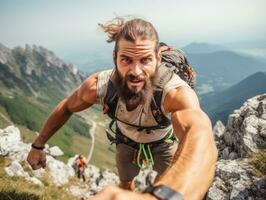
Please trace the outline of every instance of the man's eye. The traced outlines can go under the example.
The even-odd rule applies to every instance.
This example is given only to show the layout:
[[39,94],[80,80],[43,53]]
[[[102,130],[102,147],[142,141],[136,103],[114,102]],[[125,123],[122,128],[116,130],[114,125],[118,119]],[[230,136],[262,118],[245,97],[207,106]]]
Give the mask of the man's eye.
[[131,59],[124,57],[126,58],[122,58],[121,61],[122,63],[126,64],[130,64],[131,63]]
[[152,58],[148,57],[144,58],[142,58],[141,61],[142,64],[146,64],[152,61]]

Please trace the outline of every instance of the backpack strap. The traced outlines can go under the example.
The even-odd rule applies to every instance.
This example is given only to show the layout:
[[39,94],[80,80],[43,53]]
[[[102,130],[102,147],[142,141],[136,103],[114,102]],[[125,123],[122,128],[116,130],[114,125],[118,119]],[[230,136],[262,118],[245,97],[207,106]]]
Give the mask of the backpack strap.
[[113,82],[112,83],[111,78],[108,82],[107,91],[106,95],[104,99],[104,106],[103,110],[104,114],[106,114],[112,119],[116,119],[115,114],[117,106],[118,100],[117,92]]
[[162,97],[163,91],[161,90],[156,90],[153,95],[152,101],[151,103],[151,107],[152,113],[154,118],[161,127],[166,127],[170,125],[171,123],[171,121],[164,115],[162,110],[161,109]]

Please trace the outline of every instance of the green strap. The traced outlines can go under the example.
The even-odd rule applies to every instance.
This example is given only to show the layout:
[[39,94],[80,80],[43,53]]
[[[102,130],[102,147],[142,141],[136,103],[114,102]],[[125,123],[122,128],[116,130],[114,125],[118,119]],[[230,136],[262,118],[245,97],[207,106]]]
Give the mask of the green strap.
[[[150,166],[148,165],[154,165],[154,162],[151,150],[149,145],[144,144],[140,143],[139,148],[137,159],[137,163],[139,168],[141,169],[145,169],[146,168]],[[143,162],[141,165],[140,159],[142,152],[144,155],[144,157],[147,162],[147,165],[145,166],[143,166]],[[147,151],[146,149],[147,147]]]
[[154,165],[154,162],[152,154],[150,147],[150,145],[147,145],[148,149],[148,152],[150,156],[150,160],[152,165]]
[[169,135],[164,141],[165,143],[172,144],[174,142],[172,138],[171,140],[173,133],[173,132],[170,134]]

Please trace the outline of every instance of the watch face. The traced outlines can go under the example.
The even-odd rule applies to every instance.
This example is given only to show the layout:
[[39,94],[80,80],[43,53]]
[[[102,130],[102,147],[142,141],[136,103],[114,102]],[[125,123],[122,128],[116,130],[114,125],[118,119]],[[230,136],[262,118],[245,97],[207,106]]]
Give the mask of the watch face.
[[153,192],[152,190],[152,194],[161,200],[183,200],[183,198],[181,194],[170,188],[164,185],[162,185],[154,187]]

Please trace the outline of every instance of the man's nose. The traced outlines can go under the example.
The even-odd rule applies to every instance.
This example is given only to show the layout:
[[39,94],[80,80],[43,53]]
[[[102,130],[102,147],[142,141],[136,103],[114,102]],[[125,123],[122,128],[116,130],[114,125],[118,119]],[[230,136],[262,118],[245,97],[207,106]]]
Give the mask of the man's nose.
[[136,76],[140,75],[140,73],[141,75],[143,71],[143,67],[140,63],[136,63],[132,65],[131,68],[131,72]]

